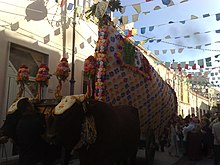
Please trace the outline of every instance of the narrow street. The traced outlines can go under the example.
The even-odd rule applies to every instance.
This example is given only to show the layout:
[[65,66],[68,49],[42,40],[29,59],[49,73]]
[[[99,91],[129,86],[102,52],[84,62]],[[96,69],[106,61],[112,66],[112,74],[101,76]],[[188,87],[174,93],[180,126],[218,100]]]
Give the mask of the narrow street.
[[[177,162],[179,158],[169,156],[167,152],[164,152],[156,151],[154,165],[172,165],[176,162]],[[144,149],[140,149],[138,152],[137,157],[137,165],[146,165],[145,158],[144,159],[145,155],[144,157],[145,152]],[[77,160],[72,160],[69,165],[79,165],[79,161]],[[209,165],[208,163],[207,165]]]
[[[180,157],[169,156],[168,152],[165,151],[165,152],[156,151],[154,163],[154,165],[212,165],[213,163],[213,159],[209,159],[205,158],[199,161],[190,161],[186,156]],[[145,150],[141,149],[138,151],[137,160],[137,165],[146,165],[146,163],[144,159],[144,151]],[[72,160],[69,165],[79,165],[79,161],[77,160]]]
[[175,163],[172,165],[212,165],[213,163],[213,159],[211,159],[203,158],[202,160],[198,161],[190,161],[187,157],[183,156],[185,157],[182,157]]
[[[205,158],[199,161],[190,161],[186,156],[180,157],[169,156],[168,152],[165,151],[165,152],[156,151],[155,156],[154,165],[212,165],[213,163],[213,159],[209,159]],[[141,149],[138,151],[137,160],[137,165],[146,165],[146,163],[144,157],[144,151],[145,150]],[[8,162],[0,163],[0,165],[16,165],[17,163],[17,161],[10,161]],[[69,165],[79,165],[79,160],[75,159],[70,162]],[[57,165],[59,165],[58,163]]]

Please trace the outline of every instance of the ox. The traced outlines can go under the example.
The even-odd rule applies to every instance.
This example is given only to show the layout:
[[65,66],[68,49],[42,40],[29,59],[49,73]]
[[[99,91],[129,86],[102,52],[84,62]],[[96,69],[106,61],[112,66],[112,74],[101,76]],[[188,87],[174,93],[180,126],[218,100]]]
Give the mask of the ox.
[[34,165],[38,163],[42,163],[44,165],[53,165],[61,152],[61,147],[55,146],[56,145],[51,145],[44,140],[42,136],[45,132],[45,122],[43,114],[38,113],[31,102],[30,103],[28,98],[21,98],[14,102],[11,106],[8,111],[5,121],[3,125],[0,129],[0,143],[6,143],[10,137],[14,141],[18,148],[19,158],[19,165]]
[[90,99],[85,99],[83,95],[78,96],[67,96],[54,108],[54,115],[47,119],[47,134],[50,140],[58,144],[62,144],[68,154],[73,150],[79,152],[80,165],[111,165],[123,163],[124,164],[135,164],[140,136],[140,124],[138,112],[136,108],[126,105],[116,106],[112,106],[106,103]]

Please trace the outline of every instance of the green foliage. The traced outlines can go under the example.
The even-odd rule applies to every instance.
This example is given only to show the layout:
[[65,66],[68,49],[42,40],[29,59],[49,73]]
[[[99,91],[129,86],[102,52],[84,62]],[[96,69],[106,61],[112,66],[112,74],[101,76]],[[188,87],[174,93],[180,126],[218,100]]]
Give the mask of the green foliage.
[[122,8],[120,0],[110,0],[109,3],[108,8],[109,6],[110,11],[114,12],[115,11],[120,11],[121,13],[122,9]]
[[133,66],[134,65],[135,53],[135,46],[130,43],[129,41],[125,40],[124,41],[123,53],[124,52],[123,58],[126,64],[129,64]]
[[[110,0],[108,6],[108,10],[110,10],[112,12],[116,11],[120,11],[121,13],[122,9],[122,8],[120,0]],[[98,3],[99,3],[101,3],[99,2],[96,4],[95,4],[91,6],[89,10],[86,11],[86,18],[88,19],[94,16],[95,16],[96,9]],[[111,17],[106,14],[103,14],[105,15],[101,18],[99,18],[98,24],[101,25],[105,24],[107,19],[108,21],[110,18]],[[107,0],[102,0],[105,1]]]

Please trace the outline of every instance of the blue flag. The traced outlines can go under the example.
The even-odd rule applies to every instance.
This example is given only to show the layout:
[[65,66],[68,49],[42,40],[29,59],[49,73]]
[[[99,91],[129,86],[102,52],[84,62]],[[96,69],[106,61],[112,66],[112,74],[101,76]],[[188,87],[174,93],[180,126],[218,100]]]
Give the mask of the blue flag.
[[72,10],[73,8],[73,3],[69,3],[67,9],[68,10]]
[[141,34],[144,34],[146,29],[146,27],[142,27],[141,30]]
[[219,21],[220,19],[220,13],[216,14],[216,20]]

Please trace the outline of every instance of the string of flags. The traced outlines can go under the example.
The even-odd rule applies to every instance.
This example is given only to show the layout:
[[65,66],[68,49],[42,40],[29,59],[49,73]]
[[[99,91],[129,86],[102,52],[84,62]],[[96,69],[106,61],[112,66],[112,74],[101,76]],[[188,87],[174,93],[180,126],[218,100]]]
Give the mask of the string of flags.
[[[140,31],[139,35],[140,34],[145,34],[148,28],[149,33],[150,32],[152,31],[156,28],[154,27],[159,27],[171,24],[178,23],[184,24],[188,21],[196,20],[201,19],[203,19],[214,16],[216,17],[216,21],[219,21],[220,19],[220,13],[212,14],[207,13],[205,14],[204,14],[200,17],[195,15],[191,15],[191,17],[192,18],[178,21],[170,21],[167,23],[160,24],[156,25],[152,25],[147,27],[135,28],[137,31]],[[120,23],[122,29],[126,30],[125,27],[125,25],[132,22],[137,22],[138,20],[139,15],[135,14],[133,15],[132,16],[132,21],[130,22],[128,20],[128,16],[121,16],[121,18],[115,17],[113,18],[113,22],[117,25],[119,20],[119,25]],[[216,33],[220,33],[220,30],[219,30],[217,31],[216,32]]]
[[[146,0],[143,2],[134,4],[128,5],[122,7],[122,11],[121,12],[122,14],[125,13],[126,9],[128,6],[132,6],[135,11],[139,14],[141,13],[141,12],[146,15],[147,14],[148,14],[153,10],[147,11],[142,12],[141,10],[141,4],[142,4],[146,2],[150,2],[154,0]],[[180,3],[188,2],[188,0],[182,0],[181,2],[174,4],[175,3],[171,0],[161,0],[163,5],[164,5],[168,7],[175,5],[182,4]],[[155,10],[163,9],[164,8],[160,6],[156,6],[152,9]]]
[[[198,32],[198,31],[191,34],[189,34],[182,36],[173,36],[173,37],[170,35],[166,35],[165,37],[161,38],[154,39],[150,40],[150,43],[153,43],[154,41],[159,42],[162,40],[173,39],[178,39],[185,38],[183,39],[190,38],[195,35],[199,35],[211,33],[211,32],[220,33],[220,29],[216,29],[216,30],[207,31],[203,32]],[[147,36],[141,35],[138,36],[145,37]],[[133,31],[136,31],[135,35],[136,33],[137,35],[137,29]],[[124,31],[126,31],[125,29]]]
[[[204,67],[206,66],[207,69],[210,69],[208,68],[207,67],[212,67],[212,61],[215,61],[220,62],[220,60],[218,60],[218,57],[220,57],[220,54],[217,54],[217,55],[210,57],[204,58],[206,59],[201,59],[197,60],[197,64],[195,61],[195,60],[190,61],[186,62],[171,62],[173,63],[169,62],[164,62],[165,66],[172,69],[178,69],[180,71],[183,69],[191,69],[193,70],[206,68]],[[215,57],[214,58],[214,59],[211,58]],[[162,61],[161,63],[163,63]]]
[[[220,60],[217,60],[220,55],[220,54],[216,55],[215,56],[197,60],[197,63],[194,62],[196,61],[180,62],[176,62],[173,60],[172,64],[171,62],[155,61],[156,64],[163,64],[168,68],[170,68],[170,73],[175,75],[178,74],[180,79],[180,81],[191,82],[189,83],[200,84],[204,84],[206,85],[211,83],[211,85],[220,87],[220,81],[214,81],[212,77],[216,75],[216,72],[220,73],[220,67],[218,66],[212,66],[212,62],[215,61],[220,62]],[[219,79],[218,76],[217,79]]]
[[[5,23],[10,26],[0,25],[0,26],[11,30],[13,31],[17,31],[18,29],[28,32],[28,31],[19,26],[19,21],[14,23],[8,23],[8,22],[1,19],[0,20],[1,21]],[[34,44],[37,44],[39,42],[43,42],[41,43],[48,44],[50,42],[51,42],[57,45],[58,44],[52,41],[51,40],[51,34],[47,34],[47,35],[43,37],[36,34],[34,35],[42,39],[37,40]],[[89,37],[86,39],[85,39],[87,43],[93,47],[93,43],[94,45],[96,44],[96,40],[94,38],[93,40],[91,36],[87,36]],[[61,30],[62,29],[58,28],[54,30],[54,36],[59,35],[61,31]],[[84,43],[86,42],[83,42],[79,44],[79,47],[82,49],[84,49]],[[31,33],[32,35],[31,36],[34,34],[32,33]],[[55,47],[58,49],[60,48]],[[77,53],[76,51],[75,53]],[[43,41],[40,41],[41,40]]]
[[[202,48],[202,46],[209,46],[213,44],[220,43],[220,41],[216,41],[211,43],[207,43],[202,45],[196,45],[195,47],[182,45],[169,42],[165,41],[164,40],[164,39],[159,39],[151,38],[141,35],[137,34],[137,30],[130,27],[133,27],[132,24],[128,24],[128,29],[126,30],[120,30],[121,34],[122,33],[128,38],[136,35],[141,37],[146,38],[146,39],[139,41],[135,40],[134,43],[134,45],[143,45],[148,42],[149,43],[153,43],[154,41],[158,43],[161,42],[172,45],[182,47],[177,49],[173,49],[167,50],[168,49],[158,50],[153,50],[155,55],[159,55],[160,53],[164,54],[168,53],[169,50],[171,54],[174,54],[178,52],[178,53],[182,53],[184,49],[185,48],[189,49],[193,49],[207,51],[215,51],[220,52],[220,50],[216,50],[212,49]],[[169,35],[170,36],[166,36],[165,39],[179,39],[181,38],[181,36],[177,37],[172,37]],[[203,34],[203,32],[196,32],[192,34],[194,35]],[[189,38],[192,36],[188,35],[186,36],[188,37],[184,36],[184,38]],[[214,30],[216,31],[220,32],[220,30]],[[127,30],[130,28],[131,28],[131,30]],[[204,34],[206,33],[208,32],[204,32]],[[210,30],[209,32],[211,32]]]

